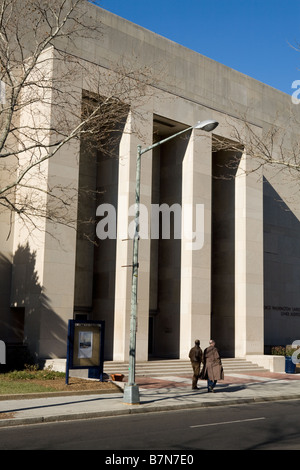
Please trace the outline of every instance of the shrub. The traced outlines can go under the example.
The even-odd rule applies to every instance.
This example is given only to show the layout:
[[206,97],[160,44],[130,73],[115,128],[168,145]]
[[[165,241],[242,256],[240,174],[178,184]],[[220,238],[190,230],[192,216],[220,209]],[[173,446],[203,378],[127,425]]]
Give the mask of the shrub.
[[28,366],[23,370],[16,370],[9,372],[5,374],[8,379],[15,380],[31,380],[35,379],[44,380],[54,380],[57,378],[65,377],[65,373],[61,372],[57,372],[49,369],[38,370],[37,366]]
[[[291,357],[293,354],[297,349],[298,348],[293,348],[290,346],[285,346],[287,347],[281,346],[273,346],[271,350],[271,354],[274,355],[284,356]],[[298,354],[298,358],[299,356],[300,354]]]
[[271,353],[272,355],[285,356],[286,354],[286,348],[283,346],[274,346],[273,348],[272,346]]

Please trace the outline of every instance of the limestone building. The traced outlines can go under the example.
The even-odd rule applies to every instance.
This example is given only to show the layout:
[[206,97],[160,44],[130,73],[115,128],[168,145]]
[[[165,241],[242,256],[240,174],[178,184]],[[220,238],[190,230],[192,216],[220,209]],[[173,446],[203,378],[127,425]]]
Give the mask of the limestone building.
[[[289,344],[300,338],[300,253],[299,196],[290,183],[274,170],[266,167],[246,175],[242,170],[251,170],[253,161],[242,149],[238,157],[238,165],[232,168],[226,164],[236,153],[222,150],[214,145],[215,137],[224,142],[232,141],[232,127],[243,133],[245,115],[248,124],[257,136],[262,136],[276,120],[283,129],[292,111],[300,117],[300,111],[289,96],[268,86],[90,4],[90,14],[103,24],[102,37],[82,38],[75,46],[68,44],[69,52],[104,75],[122,63],[150,68],[154,79],[150,95],[141,103],[132,102],[119,133],[119,141],[112,157],[99,152],[96,160],[90,158],[90,151],[78,142],[60,150],[59,155],[47,163],[48,180],[57,178],[67,186],[71,180],[78,186],[104,190],[94,204],[74,197],[75,211],[93,216],[100,205],[106,204],[115,208],[117,233],[125,234],[132,219],[135,189],[137,145],[146,147],[206,119],[215,119],[220,125],[211,132],[194,129],[181,138],[176,138],[142,155],[141,202],[149,215],[154,204],[181,207],[181,217],[188,206],[195,208],[185,228],[192,233],[200,219],[203,238],[198,249],[189,249],[183,237],[141,237],[139,251],[137,360],[146,360],[150,357],[187,359],[189,349],[197,337],[206,346],[211,336],[215,339],[223,356],[238,357],[268,353],[271,345]],[[91,243],[78,232],[63,226],[55,229],[55,236],[51,237],[51,225],[46,221],[47,230],[25,237],[16,220],[11,227],[10,214],[1,212],[0,225],[1,233],[0,339],[10,344],[25,342],[39,358],[66,358],[67,324],[69,319],[105,320],[105,359],[128,361],[131,284],[132,243],[126,236],[118,236]],[[77,83],[73,91],[79,108],[83,104]],[[288,130],[288,146],[296,134],[297,128]],[[56,50],[50,49],[48,54],[54,58]],[[87,84],[81,81],[82,90],[86,90]],[[196,205],[201,209],[197,220]]]

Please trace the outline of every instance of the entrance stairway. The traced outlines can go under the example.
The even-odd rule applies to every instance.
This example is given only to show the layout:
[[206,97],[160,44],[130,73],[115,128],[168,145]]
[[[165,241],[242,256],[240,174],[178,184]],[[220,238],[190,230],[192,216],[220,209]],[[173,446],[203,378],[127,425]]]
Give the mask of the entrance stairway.
[[[186,360],[173,360],[152,360],[145,362],[137,362],[136,367],[136,377],[145,377],[174,376],[191,375],[192,371],[190,361]],[[266,369],[242,358],[224,358],[222,361],[224,371],[224,375],[230,375],[230,373],[237,373],[261,371],[265,371]],[[128,362],[105,361],[104,364],[104,373],[109,376],[116,373],[123,374],[126,378],[128,375]]]

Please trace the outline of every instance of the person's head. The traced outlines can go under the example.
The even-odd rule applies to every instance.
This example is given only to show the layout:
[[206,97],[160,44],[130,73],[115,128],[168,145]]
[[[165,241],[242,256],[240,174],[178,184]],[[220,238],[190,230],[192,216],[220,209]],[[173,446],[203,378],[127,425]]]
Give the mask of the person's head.
[[198,340],[195,340],[195,344],[196,346],[200,346],[200,340],[196,339]]
[[211,346],[215,346],[215,342],[212,338],[209,342],[210,347]]

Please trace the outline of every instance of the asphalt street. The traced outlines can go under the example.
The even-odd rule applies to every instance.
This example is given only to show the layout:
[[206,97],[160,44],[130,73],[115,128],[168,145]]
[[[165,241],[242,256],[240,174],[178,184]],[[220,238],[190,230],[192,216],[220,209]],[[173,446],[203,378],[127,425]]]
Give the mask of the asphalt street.
[[212,407],[196,409],[148,413],[120,416],[43,424],[0,428],[0,450],[102,450],[101,459],[107,459],[113,455],[108,451],[126,451],[126,455],[136,456],[140,454],[133,451],[152,451],[152,455],[158,455],[161,450],[180,453],[186,455],[196,455],[190,452],[197,450],[300,450],[300,400],[274,401],[273,402]]

